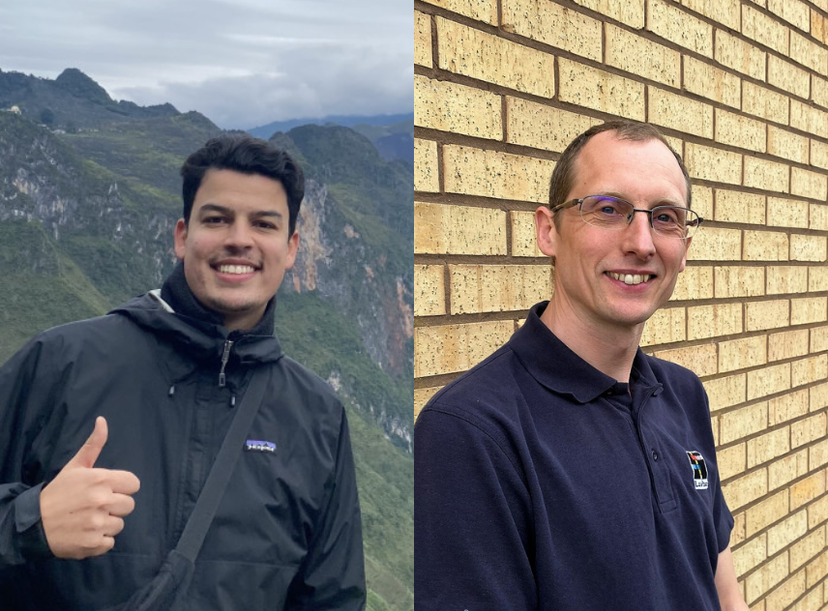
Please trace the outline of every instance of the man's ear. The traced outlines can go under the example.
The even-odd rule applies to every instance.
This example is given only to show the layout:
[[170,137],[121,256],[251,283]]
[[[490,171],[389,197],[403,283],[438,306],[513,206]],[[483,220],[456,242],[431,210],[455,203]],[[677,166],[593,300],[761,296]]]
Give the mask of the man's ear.
[[547,206],[541,206],[536,209],[535,214],[536,235],[538,247],[542,253],[550,257],[555,257],[558,237],[557,229],[554,222],[554,215]]
[[174,232],[174,248],[177,259],[184,260],[186,249],[186,242],[188,230],[188,227],[183,217],[177,221]]
[[687,254],[689,250],[692,241],[692,237],[691,237],[684,240],[685,244],[685,251],[680,265],[679,272],[683,272],[685,268],[687,259]]
[[298,250],[299,244],[299,235],[298,231],[294,231],[294,232],[289,239],[288,244],[288,252],[285,261],[285,269],[287,270],[293,267]]

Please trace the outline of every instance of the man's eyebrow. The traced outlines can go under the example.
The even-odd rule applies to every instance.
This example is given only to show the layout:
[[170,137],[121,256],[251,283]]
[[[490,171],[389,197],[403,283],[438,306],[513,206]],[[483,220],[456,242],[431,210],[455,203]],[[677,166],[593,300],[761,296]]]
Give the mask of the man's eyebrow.
[[[215,212],[230,216],[235,216],[236,212],[234,209],[217,204],[205,203],[199,210],[199,215],[206,213]],[[273,210],[252,211],[251,216],[259,218],[266,217],[270,217],[280,219],[284,218],[281,212]]]

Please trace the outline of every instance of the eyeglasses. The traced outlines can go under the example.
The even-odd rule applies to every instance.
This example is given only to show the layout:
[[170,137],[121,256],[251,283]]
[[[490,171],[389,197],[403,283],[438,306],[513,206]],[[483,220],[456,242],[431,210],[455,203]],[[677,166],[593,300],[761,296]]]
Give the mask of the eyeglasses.
[[584,198],[570,200],[552,207],[552,213],[571,207],[579,206],[581,218],[588,224],[608,230],[620,230],[630,225],[636,211],[648,214],[650,226],[656,234],[673,239],[687,239],[692,237],[703,220],[698,214],[687,208],[665,205],[657,206],[651,209],[636,209],[630,202],[611,196],[592,195]]

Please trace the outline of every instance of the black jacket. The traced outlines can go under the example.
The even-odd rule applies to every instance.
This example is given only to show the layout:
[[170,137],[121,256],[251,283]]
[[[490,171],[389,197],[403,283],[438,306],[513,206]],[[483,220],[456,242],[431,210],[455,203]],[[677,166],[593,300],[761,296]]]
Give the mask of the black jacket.
[[[327,384],[282,353],[275,336],[232,333],[213,323],[169,312],[159,297],[148,294],[103,317],[61,326],[38,335],[0,370],[0,609],[94,610],[116,605],[153,577],[182,532],[232,418],[233,406],[243,396],[254,367],[273,367],[272,387],[252,424],[249,440],[275,443],[275,451],[244,450],[201,551],[187,599],[190,609],[327,609],[356,610],[365,607],[365,589],[360,516],[347,423],[343,407]],[[141,489],[134,497],[136,505],[110,553],[81,561],[55,559],[48,550],[40,521],[38,494],[85,442],[98,415],[107,417],[110,436],[95,466],[133,471],[141,481]],[[222,356],[233,341],[222,372]]]

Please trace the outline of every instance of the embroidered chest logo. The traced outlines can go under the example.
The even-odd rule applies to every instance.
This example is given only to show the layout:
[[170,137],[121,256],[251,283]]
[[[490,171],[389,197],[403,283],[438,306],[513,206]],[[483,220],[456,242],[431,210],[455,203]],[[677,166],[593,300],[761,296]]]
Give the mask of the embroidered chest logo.
[[267,441],[255,440],[246,440],[245,447],[245,451],[252,451],[270,453],[275,453],[276,449],[276,444],[272,442]]
[[708,473],[705,461],[700,452],[696,451],[688,451],[686,452],[692,468],[694,484],[696,490],[708,489]]

